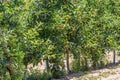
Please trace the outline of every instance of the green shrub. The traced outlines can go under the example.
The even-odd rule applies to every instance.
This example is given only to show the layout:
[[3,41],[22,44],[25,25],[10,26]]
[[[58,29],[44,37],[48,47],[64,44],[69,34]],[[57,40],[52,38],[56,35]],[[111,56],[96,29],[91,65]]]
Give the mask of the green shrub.
[[47,80],[51,78],[52,78],[52,76],[51,72],[45,72],[41,73],[37,70],[33,71],[28,77],[27,80]]
[[78,60],[74,60],[73,63],[72,68],[72,72],[75,72],[76,73],[80,71],[80,67],[79,62]]
[[76,72],[84,71],[88,70],[88,64],[86,59],[81,60],[77,59],[76,58],[73,62],[72,68],[72,72],[78,73]]

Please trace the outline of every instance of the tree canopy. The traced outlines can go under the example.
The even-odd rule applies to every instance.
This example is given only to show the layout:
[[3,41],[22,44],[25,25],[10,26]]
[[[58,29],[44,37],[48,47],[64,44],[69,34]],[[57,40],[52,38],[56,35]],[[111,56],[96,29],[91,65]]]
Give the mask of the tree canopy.
[[[114,50],[119,50],[120,48],[120,0],[1,0],[0,3],[0,79],[4,80],[7,73],[9,73],[11,78],[11,79],[16,80],[18,75],[20,78],[19,80],[20,80],[23,75],[25,67],[26,66],[31,63],[35,65],[36,65],[42,60],[47,60],[49,65],[49,69],[52,73],[54,76],[57,72],[65,70],[65,66],[64,61],[66,56],[70,57],[72,54],[76,62],[77,60],[78,67],[80,70],[84,68],[86,69],[88,66],[90,59],[93,67],[102,66],[105,62],[104,63],[105,55],[105,51]],[[18,73],[22,73],[21,77],[17,74],[16,73]],[[16,78],[15,77],[15,75],[17,75]]]

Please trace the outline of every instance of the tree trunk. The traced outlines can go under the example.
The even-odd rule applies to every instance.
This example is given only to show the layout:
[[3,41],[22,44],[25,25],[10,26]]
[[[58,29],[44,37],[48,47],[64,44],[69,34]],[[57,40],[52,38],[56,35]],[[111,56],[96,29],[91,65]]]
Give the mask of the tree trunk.
[[48,72],[50,70],[48,58],[46,60],[46,68]]
[[78,65],[80,68],[80,53],[78,56]]
[[13,71],[11,66],[7,66],[7,69],[11,77],[12,77],[13,73]]
[[70,69],[69,62],[69,53],[70,55],[69,49],[66,49],[66,60],[67,72],[70,73]]
[[115,66],[116,62],[116,54],[114,49],[113,54],[113,63]]

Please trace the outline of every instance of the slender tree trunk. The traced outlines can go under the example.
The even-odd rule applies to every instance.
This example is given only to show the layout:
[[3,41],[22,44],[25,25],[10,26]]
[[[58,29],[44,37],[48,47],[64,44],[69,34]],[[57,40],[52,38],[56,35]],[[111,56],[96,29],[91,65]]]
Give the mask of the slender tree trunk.
[[69,53],[70,55],[69,49],[66,49],[66,60],[67,72],[70,73],[70,69],[69,62]]
[[80,55],[79,53],[78,60],[78,65],[80,68]]
[[114,49],[113,54],[113,63],[115,66],[116,62],[116,54]]
[[46,68],[48,72],[50,70],[48,58],[46,60]]
[[8,66],[6,67],[11,77],[12,77],[13,73],[12,67],[10,66]]

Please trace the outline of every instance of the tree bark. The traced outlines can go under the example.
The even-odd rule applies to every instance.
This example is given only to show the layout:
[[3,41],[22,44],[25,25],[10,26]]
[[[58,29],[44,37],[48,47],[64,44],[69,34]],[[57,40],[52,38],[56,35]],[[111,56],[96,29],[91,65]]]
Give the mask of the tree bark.
[[48,58],[46,60],[46,68],[48,72],[50,70]]
[[113,54],[113,63],[115,66],[116,62],[116,54],[114,49]]
[[70,69],[69,62],[69,53],[70,55],[69,49],[66,49],[66,60],[67,72],[70,73]]

